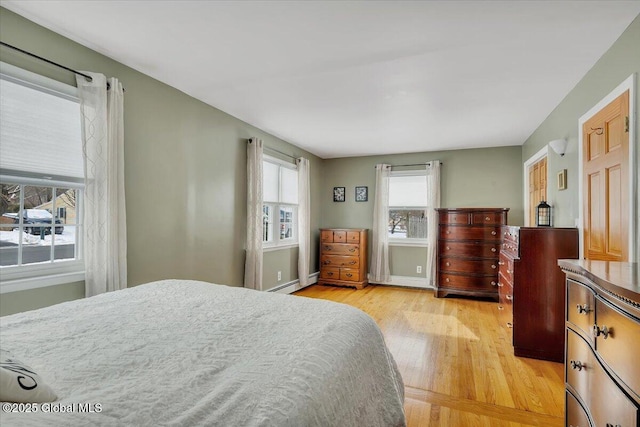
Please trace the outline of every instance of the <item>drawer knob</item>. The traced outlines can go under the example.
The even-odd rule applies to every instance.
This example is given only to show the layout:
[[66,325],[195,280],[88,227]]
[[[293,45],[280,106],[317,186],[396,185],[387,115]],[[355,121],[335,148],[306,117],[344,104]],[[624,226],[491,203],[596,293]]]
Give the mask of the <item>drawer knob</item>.
[[356,261],[352,261],[348,263],[351,265],[355,265],[356,263]]
[[491,281],[491,285],[493,286],[497,286],[497,283],[495,281]]
[[606,326],[599,327],[597,324],[594,324],[593,329],[593,335],[598,338],[601,334],[605,340],[607,338],[611,332],[611,330]]
[[495,236],[497,234],[495,230],[490,233]]
[[513,324],[510,322],[506,322],[507,329],[508,328],[513,328]]
[[351,248],[350,247],[349,252],[354,252],[357,250],[355,248]]
[[572,369],[580,371],[584,368],[586,369],[586,364],[583,364],[581,361],[571,360],[570,363]]
[[577,304],[577,310],[578,314],[587,314],[592,311],[587,304]]
[[332,249],[332,246],[324,246],[324,250],[329,251],[333,250]]
[[615,424],[615,425],[611,423],[606,423],[606,427],[623,427],[619,424]]
[[448,278],[445,279],[446,282],[450,282],[450,279]]
[[505,263],[501,261],[500,262],[499,260],[498,265],[504,265]]
[[493,247],[490,249],[492,250],[490,251],[495,253],[496,252],[496,248],[494,247]]
[[491,267],[492,269],[496,269],[498,267],[494,264],[492,264]]
[[448,246],[446,246],[446,250],[450,250],[450,247]]
[[508,274],[512,274],[514,272],[512,270],[508,270],[508,268],[506,271]]
[[490,217],[485,217],[485,221],[490,221]]
[[499,287],[503,287],[503,284],[500,282],[498,282],[497,286]]
[[506,295],[505,296],[506,300],[511,301],[513,300],[513,296],[508,294]]
[[325,260],[324,263],[324,265],[328,265],[332,263],[331,262],[330,260]]
[[333,276],[334,273],[332,272],[328,272],[327,275],[329,276]]
[[447,229],[446,234],[451,234],[451,232],[452,231],[448,230]]
[[446,262],[446,266],[450,266],[450,262]]
[[350,273],[347,273],[346,275],[347,277],[351,277],[354,276]]

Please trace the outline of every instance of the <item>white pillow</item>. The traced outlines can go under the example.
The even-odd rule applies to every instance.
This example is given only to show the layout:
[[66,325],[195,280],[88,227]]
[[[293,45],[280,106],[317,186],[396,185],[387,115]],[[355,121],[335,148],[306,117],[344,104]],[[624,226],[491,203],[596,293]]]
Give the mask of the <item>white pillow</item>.
[[38,403],[55,401],[57,397],[53,391],[32,368],[16,359],[8,351],[0,350],[0,401],[6,402],[29,403]]

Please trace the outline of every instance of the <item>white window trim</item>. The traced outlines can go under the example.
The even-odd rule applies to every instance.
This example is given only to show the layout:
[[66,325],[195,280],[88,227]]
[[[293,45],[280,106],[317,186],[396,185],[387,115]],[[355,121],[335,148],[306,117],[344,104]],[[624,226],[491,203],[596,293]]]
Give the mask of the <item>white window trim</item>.
[[[269,252],[277,250],[291,248],[299,246],[299,239],[297,227],[298,223],[298,204],[291,204],[279,202],[263,201],[263,205],[268,205],[273,208],[272,229],[273,240],[262,243],[263,252]],[[281,207],[294,207],[294,215],[293,228],[294,238],[280,239],[280,232],[279,228],[280,222],[279,211]],[[298,169],[296,165],[268,155],[263,155],[263,161],[278,165],[293,170],[297,171]],[[281,186],[282,184],[279,177],[279,194],[281,191]]]
[[[0,294],[64,284],[85,280],[85,266],[82,258],[83,248],[83,240],[78,238],[77,259],[26,265],[13,267],[9,266],[0,268]],[[66,84],[0,61],[0,70],[1,78],[29,86],[47,93],[72,99],[78,99],[78,88]],[[21,176],[20,171],[10,171],[16,174],[0,176],[3,182],[13,182],[28,185],[52,186],[84,190],[84,184],[74,178],[54,177],[56,178],[27,175]],[[79,229],[80,231],[83,224],[78,223]]]
[[[389,237],[388,242],[389,246],[408,247],[428,247],[428,239],[412,238],[397,238]],[[399,176],[427,176],[427,171],[422,169],[417,170],[390,171],[390,177]],[[417,206],[412,207],[400,206],[389,206],[388,209],[391,210],[392,208],[399,209],[412,209],[416,210],[421,209],[428,210],[428,206]]]

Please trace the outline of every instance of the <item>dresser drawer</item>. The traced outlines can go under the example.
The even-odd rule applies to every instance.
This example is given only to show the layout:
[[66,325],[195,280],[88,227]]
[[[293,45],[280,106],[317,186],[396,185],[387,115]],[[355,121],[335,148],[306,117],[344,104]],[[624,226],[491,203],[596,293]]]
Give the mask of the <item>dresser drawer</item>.
[[[344,230],[321,230],[321,243],[347,243],[347,236],[348,232]],[[355,232],[358,236],[358,242],[359,240],[359,232]],[[352,231],[348,233],[353,233]]]
[[573,331],[568,328],[567,333],[567,362],[565,366],[567,383],[575,390],[588,408],[596,426],[616,425],[625,426],[637,426],[638,409],[635,405],[624,393],[607,374],[597,360],[588,343]]
[[358,231],[347,231],[346,234],[346,242],[349,243],[359,243],[360,241],[360,232]]
[[321,230],[321,242],[326,243],[333,243],[333,236],[334,232],[331,230]]
[[334,254],[345,255],[352,255],[356,256],[360,254],[360,245],[351,244],[333,243],[334,244],[322,243],[322,252],[328,255]]
[[590,289],[583,285],[568,278],[567,283],[567,306],[566,310],[567,316],[567,320],[581,330],[588,337],[592,337],[592,327],[595,322],[595,295]]
[[500,254],[498,265],[499,263],[499,273],[504,276],[504,277],[509,283],[513,285],[514,281],[513,274],[514,276],[514,262],[512,258],[506,255],[503,250]]
[[472,242],[441,241],[440,241],[439,244],[439,254],[442,256],[446,256],[449,254],[455,254],[456,256],[483,257],[487,258],[492,257],[496,257],[498,254],[500,249],[500,245],[496,243]]
[[342,268],[341,270],[340,268],[340,280],[348,281],[352,281],[356,282],[360,280],[360,277],[359,270],[355,269]]
[[440,272],[452,272],[469,273],[486,275],[487,274],[497,274],[497,260],[477,260],[443,257],[439,259]]
[[451,212],[441,212],[439,216],[439,220],[440,224],[460,224],[464,225],[469,224],[469,213]]
[[478,277],[445,273],[441,271],[438,277],[438,286],[447,288],[448,287],[453,287],[468,290],[488,290],[495,291],[497,286],[497,277]]
[[472,214],[472,223],[474,224],[495,225],[499,225],[503,223],[503,214],[495,212],[477,212]]
[[606,337],[601,334],[595,338],[596,350],[606,363],[626,384],[626,385],[640,397],[640,323],[626,316],[605,302],[596,297],[596,322],[599,329],[606,327],[609,332]]
[[322,266],[341,267],[346,267],[355,268],[359,267],[359,257],[355,256],[328,255],[322,255],[321,260]]
[[320,278],[327,279],[339,279],[340,275],[340,269],[336,267],[325,267],[323,266],[320,271]]
[[471,240],[483,240],[500,241],[500,227],[478,227],[456,226],[445,226],[440,228],[440,239]]
[[571,427],[591,427],[588,417],[585,411],[580,404],[571,393],[567,391],[566,394],[566,426]]
[[509,285],[503,285],[498,288],[499,296],[499,302],[498,307],[500,318],[501,325],[510,329],[514,328],[513,327],[513,288]]

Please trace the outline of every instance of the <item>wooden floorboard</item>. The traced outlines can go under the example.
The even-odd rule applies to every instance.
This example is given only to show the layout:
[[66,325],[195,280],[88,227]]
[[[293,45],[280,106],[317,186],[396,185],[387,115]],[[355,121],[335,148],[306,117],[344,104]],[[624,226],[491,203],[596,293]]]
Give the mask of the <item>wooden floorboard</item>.
[[562,364],[513,356],[510,332],[500,325],[496,302],[452,297],[438,299],[428,290],[380,286],[370,286],[361,290],[315,285],[297,292],[296,295],[330,300],[351,305],[368,313],[380,326],[387,344],[397,363],[405,384],[405,409],[408,426],[432,427],[441,426],[562,426],[564,417],[564,385]]

